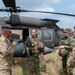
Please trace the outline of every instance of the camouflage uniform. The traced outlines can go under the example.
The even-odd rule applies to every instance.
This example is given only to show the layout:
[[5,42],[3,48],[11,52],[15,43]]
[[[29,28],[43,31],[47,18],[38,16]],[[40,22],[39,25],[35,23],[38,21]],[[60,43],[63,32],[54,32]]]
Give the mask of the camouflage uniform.
[[73,74],[74,75],[75,75],[75,37],[72,36],[70,42],[72,48],[72,52],[70,52],[68,60],[70,61],[71,66],[69,67],[73,70],[71,70]]
[[40,38],[29,36],[25,42],[26,47],[27,45],[27,44],[30,40],[32,48],[31,49],[32,54],[30,63],[31,63],[32,74],[33,73],[35,73],[35,75],[40,75],[41,70],[42,72],[46,72],[46,68],[44,56],[41,56],[40,53],[43,52],[44,48],[44,46],[42,40]]
[[11,75],[11,67],[13,59],[13,54],[15,46],[13,44],[12,46],[10,40],[6,38],[3,36],[1,36],[0,39],[0,75]]
[[[62,65],[63,71],[63,75],[71,75],[70,73],[68,74],[68,69],[66,64],[67,62],[67,60],[69,53],[72,49],[70,45],[70,42],[69,42],[71,38],[70,37],[69,35],[68,37],[64,37],[60,42],[60,47],[61,45],[65,46],[65,48],[61,48],[59,51],[59,54],[62,58]],[[71,32],[70,29],[67,28],[63,31],[68,33]]]

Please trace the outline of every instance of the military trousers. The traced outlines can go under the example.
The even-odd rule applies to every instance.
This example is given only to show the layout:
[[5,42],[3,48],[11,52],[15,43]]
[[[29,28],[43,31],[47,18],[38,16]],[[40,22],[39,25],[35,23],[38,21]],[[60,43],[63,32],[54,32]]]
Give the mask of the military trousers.
[[31,69],[34,74],[35,72],[35,75],[42,75],[39,73],[44,73],[42,74],[46,73],[46,65],[45,61],[44,56],[40,56],[39,54],[33,54],[31,58]]
[[0,75],[12,75],[11,72],[11,70],[9,69],[0,69]]
[[75,66],[73,69],[73,75],[75,75]]
[[75,67],[71,67],[68,73],[68,75],[75,75]]
[[72,68],[71,67],[67,67],[67,55],[62,58],[62,63],[63,75],[73,75],[72,72]]
[[67,68],[67,64],[66,66],[67,60],[67,56],[63,56],[65,57],[62,57],[62,63],[63,75],[68,75]]
[[73,68],[71,67],[67,67],[67,70],[68,74],[66,75],[73,75]]
[[31,69],[32,74],[35,75],[40,75],[39,70],[39,57],[38,56],[40,55],[36,54],[32,54],[30,63]]

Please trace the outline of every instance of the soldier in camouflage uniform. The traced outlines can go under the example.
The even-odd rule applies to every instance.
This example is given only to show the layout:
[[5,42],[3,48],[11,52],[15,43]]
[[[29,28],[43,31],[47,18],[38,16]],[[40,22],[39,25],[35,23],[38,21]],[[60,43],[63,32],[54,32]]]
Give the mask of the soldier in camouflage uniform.
[[[71,49],[72,51],[70,44],[70,42],[69,42],[71,38],[70,39],[71,29],[70,28],[66,28],[65,30],[64,28],[64,38],[60,41],[59,52],[59,56],[62,57],[62,63],[63,75],[68,75],[66,61],[67,63],[67,58],[70,51]],[[71,75],[70,73],[69,75]]]
[[69,57],[67,61],[67,63],[68,67],[72,69],[72,71],[73,75],[75,75],[75,31],[74,29],[73,36],[71,38],[70,42],[72,49],[72,50],[69,55]]
[[32,35],[28,37],[26,41],[25,42],[25,46],[28,51],[28,45],[30,40],[31,46],[31,50],[32,54],[30,63],[31,67],[31,68],[33,75],[41,75],[39,74],[44,75],[45,75],[46,70],[46,66],[43,52],[44,50],[44,45],[41,38],[38,38],[36,33],[36,29],[32,29]]
[[11,67],[13,59],[13,54],[16,43],[16,41],[13,41],[12,45],[9,39],[11,35],[11,31],[8,29],[3,29],[2,32],[2,34],[0,38],[0,75],[11,75]]

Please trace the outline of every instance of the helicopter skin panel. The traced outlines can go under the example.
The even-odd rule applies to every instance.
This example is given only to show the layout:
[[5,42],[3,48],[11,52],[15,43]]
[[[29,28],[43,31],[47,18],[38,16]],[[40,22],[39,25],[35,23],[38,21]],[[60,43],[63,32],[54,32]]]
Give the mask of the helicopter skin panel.
[[9,20],[6,20],[5,23],[8,24],[12,24],[12,26],[19,26],[17,25],[21,26],[25,26],[36,27],[46,27],[48,23],[48,26],[50,23],[50,25],[54,23],[50,21],[49,22],[38,19],[34,18],[26,17],[15,15],[11,15],[13,16],[10,16]]
[[16,6],[15,1],[16,0],[2,0],[6,8],[7,7],[12,7],[14,10]]
[[55,23],[59,22],[59,20],[50,19],[44,18],[46,19],[40,19],[46,21],[51,21]]

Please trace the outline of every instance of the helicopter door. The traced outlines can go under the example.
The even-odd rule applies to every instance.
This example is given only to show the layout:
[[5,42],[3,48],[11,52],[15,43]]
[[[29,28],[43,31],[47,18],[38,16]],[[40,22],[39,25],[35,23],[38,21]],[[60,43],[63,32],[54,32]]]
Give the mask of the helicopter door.
[[54,37],[55,39],[54,34],[55,34],[53,29],[45,29],[47,30],[43,30],[43,35],[42,33],[43,39],[43,41],[45,46],[51,48],[49,47],[54,47],[55,44]]
[[23,36],[22,34],[23,37],[24,42],[29,35],[29,29],[27,28],[25,29],[23,29]]

